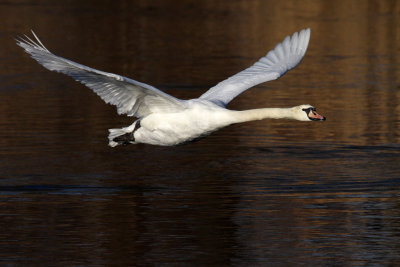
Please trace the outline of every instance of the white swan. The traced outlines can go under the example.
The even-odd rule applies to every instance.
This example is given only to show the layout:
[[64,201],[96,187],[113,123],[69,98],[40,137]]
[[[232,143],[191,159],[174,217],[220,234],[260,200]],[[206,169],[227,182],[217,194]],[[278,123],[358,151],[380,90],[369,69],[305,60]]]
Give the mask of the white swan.
[[326,120],[323,116],[316,113],[316,109],[310,105],[302,105],[290,108],[265,108],[240,111],[229,110],[224,107],[235,97],[246,90],[258,84],[278,78],[298,64],[302,59],[308,46],[310,35],[310,29],[304,29],[298,33],[288,36],[270,52],[250,67],[223,81],[211,88],[197,99],[181,100],[165,93],[149,85],[115,74],[99,71],[52,54],[32,31],[35,41],[28,37],[18,39],[17,43],[38,62],[49,70],[63,73],[88,86],[107,103],[117,106],[118,113],[139,118],[131,126],[119,129],[109,129],[109,145],[113,147],[122,144],[128,144],[145,143],[155,145],[170,146],[180,144],[208,134],[221,128],[236,123],[270,118],[277,119],[292,119],[304,121]]

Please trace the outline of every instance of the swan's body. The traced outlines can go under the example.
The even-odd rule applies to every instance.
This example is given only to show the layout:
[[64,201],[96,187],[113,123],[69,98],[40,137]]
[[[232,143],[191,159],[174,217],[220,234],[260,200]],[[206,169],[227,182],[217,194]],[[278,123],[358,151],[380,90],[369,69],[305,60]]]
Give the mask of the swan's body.
[[144,143],[155,145],[171,146],[187,142],[232,124],[242,122],[269,118],[280,119],[293,119],[302,121],[325,120],[323,116],[317,114],[315,108],[309,105],[303,105],[290,108],[269,108],[240,111],[235,111],[224,108],[232,99],[244,91],[260,83],[276,79],[297,65],[303,57],[306,51],[310,36],[310,30],[308,29],[287,37],[271,51],[252,66],[211,88],[199,98],[190,100],[181,100],[167,94],[149,85],[121,76],[96,70],[57,56],[48,51],[32,31],[36,41],[29,38],[17,40],[17,44],[47,69],[67,74],[90,88],[106,102],[117,106],[118,113],[139,118],[131,126],[119,129],[110,129],[109,145],[113,147],[119,144]]

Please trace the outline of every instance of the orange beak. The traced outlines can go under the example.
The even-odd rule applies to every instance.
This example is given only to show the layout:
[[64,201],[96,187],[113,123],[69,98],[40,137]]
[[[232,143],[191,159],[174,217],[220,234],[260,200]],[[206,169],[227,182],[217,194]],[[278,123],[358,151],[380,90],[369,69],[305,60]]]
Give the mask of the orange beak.
[[319,114],[315,111],[310,109],[309,114],[308,112],[308,116],[311,120],[320,121],[325,121],[326,119],[325,117]]

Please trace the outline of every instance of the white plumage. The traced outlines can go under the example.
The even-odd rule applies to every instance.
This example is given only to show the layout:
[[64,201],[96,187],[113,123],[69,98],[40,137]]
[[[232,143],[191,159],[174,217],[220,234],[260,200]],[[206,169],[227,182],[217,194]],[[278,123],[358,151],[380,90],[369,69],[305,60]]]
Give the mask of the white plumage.
[[259,109],[243,111],[226,110],[225,106],[235,97],[244,91],[260,83],[276,79],[297,65],[302,59],[306,51],[310,36],[310,29],[306,29],[287,37],[271,51],[250,67],[223,81],[211,88],[198,99],[186,100],[180,100],[149,85],[118,75],[97,70],[52,54],[41,42],[37,36],[32,31],[35,41],[26,36],[17,40],[18,44],[38,62],[47,69],[68,75],[89,87],[107,103],[117,106],[118,114],[125,114],[139,118],[131,126],[118,129],[110,129],[109,140],[109,145],[113,147],[119,144],[140,143],[146,143],[156,145],[177,145],[208,134],[216,130],[234,123],[267,118],[286,118],[306,121],[315,120],[325,120],[323,116],[317,114],[312,106],[306,105],[283,109]]
[[205,99],[226,105],[234,98],[246,90],[258,84],[276,79],[285,74],[289,70],[297,66],[304,56],[307,49],[310,37],[310,29],[305,29],[298,34],[297,32],[292,35],[292,37],[287,36],[282,43],[280,43],[264,57],[260,58],[254,65],[219,83],[210,89],[199,98]]

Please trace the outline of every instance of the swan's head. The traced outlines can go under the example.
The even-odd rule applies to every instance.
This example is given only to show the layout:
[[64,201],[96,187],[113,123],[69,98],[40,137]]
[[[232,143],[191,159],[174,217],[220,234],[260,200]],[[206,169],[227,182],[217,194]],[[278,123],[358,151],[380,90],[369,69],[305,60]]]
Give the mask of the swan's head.
[[316,108],[310,105],[302,105],[294,107],[295,118],[301,121],[325,121],[326,119],[325,117],[321,115],[316,112]]

